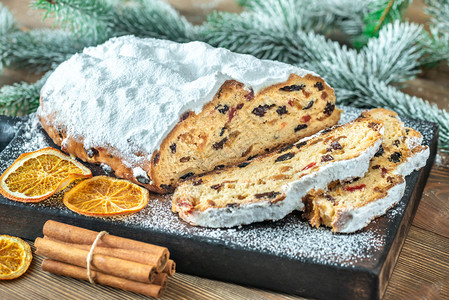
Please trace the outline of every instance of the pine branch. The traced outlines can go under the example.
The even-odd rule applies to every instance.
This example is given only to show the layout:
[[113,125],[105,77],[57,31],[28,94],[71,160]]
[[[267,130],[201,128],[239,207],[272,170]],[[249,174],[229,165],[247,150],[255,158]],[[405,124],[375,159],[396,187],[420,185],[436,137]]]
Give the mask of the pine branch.
[[107,21],[108,26],[112,31],[114,36],[118,36],[132,34],[141,37],[152,37],[162,39],[167,39],[179,42],[186,42],[198,39],[197,34],[196,27],[191,24],[167,3],[160,1],[141,0],[133,5],[121,5],[112,11],[112,16]]
[[35,83],[31,84],[26,82],[16,83],[12,85],[7,85],[0,88],[0,114],[5,114],[15,116],[25,115],[36,111],[39,105],[40,91],[46,80],[51,72],[48,72],[39,80]]
[[125,2],[100,0],[95,1],[87,0],[37,0],[33,2],[33,6],[38,9],[42,9],[46,11],[44,18],[49,17],[55,18],[55,22],[63,27],[69,29],[78,35],[90,36],[96,39],[105,40],[111,37],[131,34],[142,37],[151,37],[163,39],[168,39],[180,42],[189,41],[195,39],[196,34],[195,27],[182,17],[168,4],[159,0],[138,0]]
[[67,29],[80,35],[81,36],[88,36],[98,40],[106,40],[112,35],[108,31],[105,23],[111,13],[112,8],[107,1],[77,0],[37,0],[32,2],[31,6],[45,11],[44,18],[54,18],[55,25],[60,25],[63,29]]
[[60,30],[37,29],[25,32],[17,31],[4,35],[0,35],[0,60],[6,67],[17,69],[26,69],[38,73],[50,70],[69,58],[75,53],[80,51],[85,47],[99,43],[93,39],[84,37],[80,38],[75,37],[72,33]]
[[17,30],[16,20],[8,9],[8,8],[4,6],[0,3],[0,36],[7,34],[16,30]]
[[362,34],[358,36],[353,39],[353,44],[356,48],[360,48],[367,43],[369,38],[373,37],[377,37],[380,31],[384,25],[392,23],[397,20],[401,20],[404,14],[407,7],[413,1],[409,0],[373,0],[369,2],[368,12],[364,16],[363,20],[364,26]]
[[425,59],[429,65],[433,65],[445,59],[449,63],[449,0],[426,0],[425,2],[427,6],[424,10],[431,16],[430,35],[423,43],[428,49],[429,55]]

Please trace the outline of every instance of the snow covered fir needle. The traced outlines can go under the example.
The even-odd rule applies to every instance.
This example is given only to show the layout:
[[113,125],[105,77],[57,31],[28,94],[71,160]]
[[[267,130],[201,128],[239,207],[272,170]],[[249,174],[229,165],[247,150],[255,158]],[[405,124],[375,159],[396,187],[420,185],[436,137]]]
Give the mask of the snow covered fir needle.
[[[200,40],[217,47],[224,47],[236,52],[252,54],[257,57],[282,61],[315,71],[325,78],[335,89],[339,104],[361,107],[384,107],[392,109],[405,116],[437,122],[440,126],[439,146],[442,151],[449,151],[449,113],[425,100],[402,93],[399,89],[417,76],[423,66],[432,67],[449,58],[449,0],[426,0],[425,12],[430,15],[430,34],[418,25],[402,21],[405,10],[411,1],[407,0],[322,0],[318,1],[294,0],[237,0],[245,8],[241,14],[215,12],[209,15],[206,22],[200,25],[192,25],[166,2],[151,0],[52,0],[34,0],[32,6],[43,11],[46,17],[52,17],[62,29],[39,29],[22,31],[9,10],[0,4],[0,72],[3,68],[22,69],[38,73],[49,72],[73,54],[81,51],[84,47],[98,45],[112,37],[131,34],[141,37],[151,37],[182,42]],[[39,91],[46,77],[33,84],[24,82],[2,87],[0,91],[0,113],[15,115],[27,114],[35,110],[39,102]],[[340,43],[330,39],[337,36]]]

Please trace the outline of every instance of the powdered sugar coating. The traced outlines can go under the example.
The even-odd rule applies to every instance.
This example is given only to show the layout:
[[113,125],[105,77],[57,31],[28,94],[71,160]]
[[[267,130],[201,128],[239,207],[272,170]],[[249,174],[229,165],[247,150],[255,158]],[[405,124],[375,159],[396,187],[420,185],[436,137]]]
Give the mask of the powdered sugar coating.
[[[131,35],[112,39],[102,45],[85,49],[82,53],[76,54],[59,66],[49,78],[40,92],[44,102],[38,113],[43,116],[55,117],[53,127],[64,125],[68,137],[78,140],[82,137],[86,148],[108,146],[116,150],[114,154],[120,157],[131,167],[138,166],[144,159],[148,159],[179,120],[181,115],[188,111],[200,112],[205,104],[212,100],[221,85],[227,80],[234,79],[253,89],[255,93],[273,84],[286,81],[292,73],[303,76],[314,73],[283,63],[258,59],[252,56],[234,53],[222,48],[214,48],[202,42],[192,42],[183,44],[150,38],[142,39]],[[146,158],[134,154],[141,151],[146,154]]]

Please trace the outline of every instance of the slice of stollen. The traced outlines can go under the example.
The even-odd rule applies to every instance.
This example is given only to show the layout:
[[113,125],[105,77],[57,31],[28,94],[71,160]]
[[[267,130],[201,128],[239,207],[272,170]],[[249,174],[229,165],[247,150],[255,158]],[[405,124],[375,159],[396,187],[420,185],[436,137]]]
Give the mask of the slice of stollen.
[[408,175],[413,171],[419,169],[424,166],[429,155],[429,148],[421,145],[422,137],[420,133],[410,128],[406,128],[395,112],[384,109],[375,109],[363,113],[361,117],[383,121],[385,130],[382,146],[371,161],[369,170],[364,177],[341,183],[332,183],[327,191],[312,191],[303,199],[305,204],[305,215],[313,227],[323,225],[331,227],[333,232],[351,233],[363,228],[375,218],[386,213],[386,211],[400,201],[404,193],[405,187],[404,177]]
[[382,141],[383,127],[382,122],[366,118],[360,118],[350,123],[325,130],[313,136],[301,140],[277,151],[222,170],[212,172],[202,176],[195,177],[180,184],[172,197],[172,210],[179,213],[180,217],[191,224],[208,227],[230,227],[262,221],[280,219],[296,209],[303,209],[302,199],[308,191],[314,188],[323,190],[332,181],[362,176],[367,171],[370,160],[378,150]]

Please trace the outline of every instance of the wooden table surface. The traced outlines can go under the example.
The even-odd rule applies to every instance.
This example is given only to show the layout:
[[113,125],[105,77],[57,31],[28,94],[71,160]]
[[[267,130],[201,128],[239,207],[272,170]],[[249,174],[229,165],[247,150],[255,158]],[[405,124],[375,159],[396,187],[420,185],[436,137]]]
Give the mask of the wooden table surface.
[[[417,212],[383,299],[449,299],[449,156],[439,152],[427,183]],[[144,299],[139,295],[103,286],[93,286],[88,283],[70,278],[53,275],[42,271],[40,267],[42,257],[35,255],[33,261],[25,276],[12,281],[0,281],[0,299]],[[177,273],[169,282],[168,289],[162,299],[304,299],[298,296],[288,295]],[[416,79],[411,81],[404,91],[427,99],[442,108],[449,109],[449,67],[444,63],[437,68],[425,71]],[[203,20],[204,13],[213,9],[215,4],[220,9],[235,11],[239,9],[231,0],[192,0],[184,1],[168,0],[194,23]],[[31,28],[51,26],[51,22],[40,23],[40,15],[27,8],[28,0],[2,0],[2,4],[10,8],[24,27]],[[36,81],[36,75],[8,70],[0,78],[0,86],[21,80]],[[415,1],[407,13],[411,20],[422,23],[426,22],[426,16],[422,13],[422,1]]]

